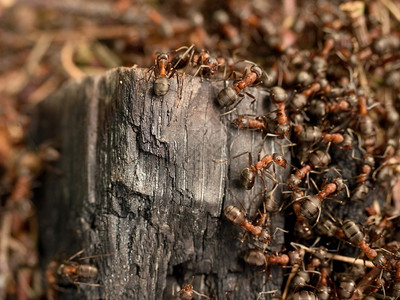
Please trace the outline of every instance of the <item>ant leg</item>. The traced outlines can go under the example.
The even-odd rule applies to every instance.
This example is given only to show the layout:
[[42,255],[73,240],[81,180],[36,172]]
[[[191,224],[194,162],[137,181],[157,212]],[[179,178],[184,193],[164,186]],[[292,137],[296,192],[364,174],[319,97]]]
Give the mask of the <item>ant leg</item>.
[[278,292],[278,290],[274,290],[265,292],[263,291],[258,293],[258,297],[257,300],[261,299],[262,296],[268,294],[274,294]]
[[264,82],[260,81],[259,82],[252,84],[251,87],[256,87],[262,84]]
[[79,286],[83,285],[86,286],[98,287],[102,287],[102,288],[106,289],[106,286],[99,284],[92,283],[88,283],[76,281],[72,281],[72,283],[78,287],[79,290]]
[[252,155],[250,151],[248,152],[249,166],[250,168],[252,165]]
[[[248,151],[241,153],[234,156],[228,159],[222,160],[218,160],[212,159],[213,162],[218,163],[224,163],[228,161],[239,157],[248,153],[251,156],[251,153]],[[250,159],[250,167],[251,165],[251,158]]]
[[[196,72],[195,73],[190,81],[192,81],[195,76],[197,76],[197,75],[200,71],[201,69],[206,68],[211,68],[207,65],[200,65]],[[201,76],[202,78],[202,75]]]
[[251,94],[247,92],[244,92],[246,95],[253,99],[254,100],[250,103],[252,104],[258,99],[254,98],[256,97]]
[[169,79],[176,73],[176,69],[174,68],[172,68],[172,72],[169,74],[168,79]]
[[207,298],[205,299],[210,299],[210,297],[209,297],[194,290],[193,289],[193,293],[194,293],[200,297]]
[[86,250],[87,249],[83,249],[79,251],[66,260],[67,261],[71,261],[78,256],[79,256],[85,252]]
[[115,254],[116,253],[112,252],[110,253],[103,254],[99,254],[88,256],[82,257],[77,260],[84,260],[94,258],[100,257],[111,256]]
[[[179,48],[175,50],[175,53],[181,51],[179,50],[187,49],[181,56],[179,59],[172,68],[175,69],[186,55],[188,55],[191,51],[194,52],[194,45],[193,43],[190,47],[184,46]],[[193,55],[189,56],[192,57],[192,56]]]
[[258,172],[259,177],[260,177],[263,182],[264,188],[263,193],[264,195],[267,191],[268,190],[267,187],[265,180],[262,175],[261,172]]
[[155,78],[156,76],[156,68],[157,67],[153,66],[152,67],[151,66],[145,74],[145,76],[144,76],[146,81],[150,81],[151,75],[151,73],[153,73]]
[[265,170],[264,173],[269,179],[271,179],[272,182],[273,180],[274,186],[277,184],[279,184],[278,180],[271,174],[270,173],[268,170]]
[[220,114],[221,117],[232,113],[232,112],[236,111],[237,106],[239,105],[244,98],[242,98],[244,97],[240,98],[236,104],[234,105],[232,109],[227,112],[223,113],[224,114]]
[[319,192],[320,192],[320,191],[317,185],[313,179],[311,177],[310,179],[315,189]]

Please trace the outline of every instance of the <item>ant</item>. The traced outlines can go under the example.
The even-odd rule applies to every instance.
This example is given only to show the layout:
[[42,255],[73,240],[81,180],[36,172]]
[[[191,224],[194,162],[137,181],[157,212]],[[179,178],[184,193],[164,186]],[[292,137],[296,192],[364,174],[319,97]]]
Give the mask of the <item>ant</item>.
[[[82,249],[72,256],[65,261],[64,263],[60,264],[57,270],[58,275],[74,280],[80,278],[88,279],[95,278],[98,274],[98,268],[93,265],[89,264],[82,264],[72,260],[84,253],[85,249]],[[80,282],[72,281],[72,283],[76,284],[80,284]],[[80,261],[88,257],[79,258]],[[98,284],[94,286],[99,286]]]
[[[48,289],[48,294],[54,295],[56,290],[64,290],[56,284],[58,280],[57,275],[64,278],[68,279],[72,283],[77,286],[83,285],[100,287],[104,287],[103,285],[92,283],[88,283],[77,281],[79,279],[94,279],[98,274],[98,268],[92,264],[88,264],[80,263],[74,260],[77,257],[84,253],[85,249],[82,249],[60,264],[53,260],[48,264],[46,271],[46,280],[49,286]],[[91,257],[82,257],[77,260],[83,260]]]
[[236,128],[241,129],[253,129],[258,130],[262,132],[264,132],[268,131],[268,121],[266,117],[264,116],[257,116],[254,118],[245,118],[245,116],[237,116],[239,117],[235,119],[231,122]]
[[178,297],[181,300],[191,300],[193,299],[193,295],[195,294],[201,297],[203,297],[207,299],[211,299],[209,297],[196,291],[193,289],[193,285],[189,283],[190,284],[185,284],[179,292]]
[[376,134],[372,118],[369,116],[368,111],[367,104],[367,100],[364,95],[360,95],[358,98],[358,102],[360,118],[359,123],[359,128],[361,136],[363,137],[364,147],[368,153],[372,153],[376,146]]
[[172,76],[168,75],[171,71],[171,67],[172,68],[170,61],[170,56],[166,53],[162,53],[157,56],[157,57],[155,61],[154,68],[155,68],[154,72],[157,79],[154,82],[154,87],[153,85],[154,92],[156,96],[163,96],[168,92],[170,84],[168,78],[167,80],[167,76],[169,78]]
[[154,92],[156,96],[164,96],[169,90],[170,84],[168,79],[172,77],[177,69],[182,67],[178,64],[182,61],[182,57],[186,57],[189,52],[194,46],[193,44],[184,54],[180,55],[176,55],[172,58],[170,53],[178,52],[187,47],[182,47],[171,52],[158,54],[156,58],[153,66],[156,79],[153,86]]
[[326,167],[331,161],[331,157],[328,153],[321,150],[317,150],[313,152],[308,156],[308,163],[302,167],[303,168],[297,170],[294,174],[291,174],[287,182],[289,189],[294,190],[296,190],[300,184],[303,178],[313,169]]
[[308,110],[311,114],[317,117],[325,117],[328,113],[337,112],[347,111],[350,109],[350,105],[348,101],[346,100],[340,100],[340,101],[336,103],[332,103],[328,104],[324,101],[316,99],[313,99],[310,103]]
[[178,294],[179,299],[184,300],[192,300],[193,298],[194,291],[193,290],[193,286],[190,284],[185,284],[179,292],[179,296]]
[[374,167],[375,163],[373,156],[367,153],[368,154],[365,154],[363,158],[364,164],[362,165],[362,169],[361,173],[357,178],[357,185],[355,189],[353,190],[351,200],[355,202],[361,201],[366,198],[365,197],[369,190],[368,186],[367,186],[366,182],[368,179],[369,174],[372,172],[372,168]]
[[199,66],[198,70],[196,72],[193,76],[196,76],[201,70],[201,76],[204,76],[213,77],[217,71],[219,65],[217,59],[213,57],[211,57],[208,51],[203,50],[198,54],[193,55],[192,64],[195,66]]
[[[219,92],[217,96],[217,100],[221,107],[226,107],[230,106],[240,97],[244,98],[245,94],[252,98],[254,102],[256,100],[254,96],[244,91],[246,87],[253,86],[256,80],[262,77],[263,72],[261,68],[254,64],[250,67],[245,69],[245,72],[240,80],[235,80],[233,83],[233,87],[226,87]],[[240,102],[235,105],[237,106]],[[257,85],[261,83],[255,84]]]
[[300,216],[306,219],[313,224],[314,220],[318,223],[322,210],[322,201],[326,198],[331,194],[337,191],[339,192],[343,190],[346,186],[342,178],[338,176],[333,182],[328,184],[324,186],[320,192],[316,195],[307,196],[301,203],[300,208],[298,212]]
[[328,142],[331,142],[337,144],[341,143],[344,141],[344,137],[342,134],[338,133],[328,133],[322,132],[322,131],[319,127],[315,126],[308,126],[300,124],[296,124],[294,127],[294,131],[297,135],[298,139],[302,142],[307,143],[315,143],[321,140],[322,139]]
[[289,257],[287,254],[274,255],[270,255],[266,253],[265,253],[260,249],[251,249],[246,252],[246,253],[244,257],[244,261],[249,264],[252,265],[257,266],[261,266],[271,264],[286,265],[290,262]]
[[234,224],[237,225],[250,232],[254,235],[256,236],[261,234],[263,229],[259,226],[255,226],[250,223],[246,218],[246,213],[237,207],[232,205],[228,205],[224,210],[224,214],[226,218]]
[[274,212],[276,208],[277,204],[277,200],[274,195],[274,193],[279,184],[275,183],[274,187],[272,189],[269,193],[265,195],[263,203],[263,213],[259,211],[258,210],[259,217],[256,221],[256,227],[260,227],[261,231],[259,235],[257,236],[257,240],[264,244],[268,244],[272,239],[272,237],[268,227],[269,226],[271,225],[271,218],[270,214]]
[[276,118],[274,126],[274,132],[278,137],[278,138],[282,139],[288,135],[290,131],[290,123],[286,115],[285,106],[286,101],[287,103],[288,96],[287,92],[279,86],[274,86],[276,87],[271,88],[271,93],[272,103],[277,106]]
[[381,269],[377,267],[375,267],[361,279],[354,288],[353,290],[351,287],[347,293],[348,297],[347,298],[351,300],[361,299],[360,298],[360,297],[365,291],[366,290],[372,286],[372,282],[373,284],[378,286],[373,289],[375,289],[381,286],[382,284],[379,279],[377,281],[377,277],[381,274]]
[[350,220],[345,220],[342,226],[342,229],[346,237],[349,241],[351,243],[358,246],[366,255],[369,259],[373,260],[374,263],[376,262],[374,259],[378,257],[379,258],[377,251],[371,248],[370,247],[366,242],[364,236],[364,234],[360,228],[354,221]]
[[308,100],[311,96],[311,95],[316,93],[320,91],[326,92],[326,93],[330,91],[330,86],[327,81],[323,80],[319,81],[321,82],[313,82],[308,88],[304,90],[300,93],[295,94],[291,102],[291,106],[296,110],[298,110],[304,108],[307,104]]
[[[209,52],[205,50],[201,50],[198,54],[195,54],[194,44],[192,45],[181,55],[177,56],[173,58],[171,63],[174,69],[182,69],[190,65],[194,67],[198,66],[197,70],[193,76],[194,77],[201,71],[200,75],[202,76],[212,77],[216,74],[219,64],[217,59],[211,56]],[[185,46],[180,49],[186,48]]]
[[[266,171],[270,167],[272,163],[274,163],[283,168],[286,168],[287,163],[285,158],[277,153],[275,153],[272,155],[267,154],[262,158],[254,165],[252,165],[252,157],[250,152],[248,152],[249,156],[249,167],[242,170],[241,175],[240,181],[242,185],[245,189],[250,190],[254,186],[256,174],[261,178],[264,184],[264,186],[266,191],[266,184],[264,179],[261,174],[261,171]],[[277,179],[272,179],[275,181]]]

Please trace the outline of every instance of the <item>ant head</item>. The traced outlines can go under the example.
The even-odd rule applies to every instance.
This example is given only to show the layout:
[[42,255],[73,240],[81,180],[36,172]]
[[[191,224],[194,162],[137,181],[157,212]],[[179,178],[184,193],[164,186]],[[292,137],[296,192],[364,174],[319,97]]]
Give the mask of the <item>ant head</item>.
[[334,182],[337,186],[337,191],[340,191],[346,188],[348,186],[345,183],[346,180],[341,177],[338,177],[334,179]]
[[273,156],[273,160],[275,163],[283,168],[286,168],[286,163],[287,165],[286,159],[281,155],[277,153],[274,153]]
[[218,64],[218,62],[216,58],[210,56],[210,57],[207,58],[205,62],[207,65],[217,66]]
[[376,166],[375,165],[375,160],[373,156],[367,153],[367,154],[364,155],[363,160],[364,158],[364,163],[372,167]]
[[259,66],[255,65],[254,65],[249,69],[253,72],[256,73],[257,77],[259,78],[261,77],[263,72],[261,68]]
[[169,58],[168,54],[164,53],[161,53],[157,56],[157,60],[166,59],[164,60],[169,60]]

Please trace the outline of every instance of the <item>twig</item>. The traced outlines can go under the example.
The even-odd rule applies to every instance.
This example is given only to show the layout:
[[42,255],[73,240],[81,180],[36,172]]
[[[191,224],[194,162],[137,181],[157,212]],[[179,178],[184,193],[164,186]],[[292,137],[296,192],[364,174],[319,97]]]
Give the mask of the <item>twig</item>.
[[[326,258],[330,259],[344,262],[354,264],[365,266],[369,268],[373,268],[375,267],[372,261],[362,259],[358,259],[350,257],[334,254],[330,253],[326,253]],[[300,244],[296,244],[297,247],[299,247],[307,252],[314,254],[317,251]]]
[[85,76],[85,74],[74,64],[73,59],[74,46],[71,42],[67,42],[64,46],[61,51],[61,63],[65,70],[69,75],[70,77],[75,78],[80,78]]
[[380,1],[393,15],[397,20],[398,21],[400,22],[400,10],[392,1],[388,0],[380,0]]
[[40,62],[43,57],[50,46],[51,44],[51,37],[46,34],[42,34],[37,41],[34,47],[30,53],[28,58],[27,59],[25,66],[29,76],[32,76],[35,71],[39,65]]

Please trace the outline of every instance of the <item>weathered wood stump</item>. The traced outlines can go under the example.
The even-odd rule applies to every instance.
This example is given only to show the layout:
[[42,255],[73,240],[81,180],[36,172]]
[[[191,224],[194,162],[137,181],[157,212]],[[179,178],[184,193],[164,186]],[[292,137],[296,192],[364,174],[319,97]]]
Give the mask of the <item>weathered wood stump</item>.
[[[90,262],[99,267],[100,273],[96,279],[85,282],[102,284],[104,288],[81,285],[81,295],[91,299],[105,298],[150,299],[157,298],[172,299],[183,284],[191,282],[196,290],[213,298],[224,299],[227,291],[235,299],[256,299],[259,293],[281,288],[283,279],[281,267],[272,267],[273,276],[261,268],[256,268],[245,265],[242,256],[248,245],[239,241],[242,232],[222,216],[223,208],[232,204],[244,207],[252,217],[262,201],[261,193],[264,187],[257,176],[255,189],[247,191],[241,187],[238,180],[242,169],[248,166],[247,150],[251,152],[255,161],[259,153],[288,152],[282,147],[282,140],[263,138],[259,132],[234,129],[230,122],[234,115],[220,116],[221,110],[215,103],[216,95],[223,86],[222,82],[210,82],[184,75],[172,78],[170,90],[165,97],[155,97],[152,89],[153,79],[148,70],[134,69],[117,69],[99,77],[89,77],[80,82],[71,82],[38,107],[36,133],[38,143],[49,140],[59,146],[62,157],[56,168],[59,172],[47,173],[38,202],[40,206],[41,245],[44,263],[58,257],[59,261],[82,249],[89,255],[101,255]],[[340,220],[350,218],[362,222],[365,216],[364,210],[374,199],[383,200],[376,186],[363,203],[328,204]],[[342,149],[331,149],[334,171],[328,177],[337,176],[338,169],[344,174],[352,189],[358,170],[352,158],[343,156]],[[261,89],[248,89],[258,100],[253,106],[246,98],[238,107],[239,114],[264,114],[274,109],[270,104],[268,92]],[[293,226],[293,218],[289,218],[285,225],[284,216],[291,212],[285,211],[274,216],[271,230]],[[277,231],[268,250],[279,251],[283,243],[283,232]],[[76,299],[75,288],[61,294],[61,298]],[[283,172],[277,167],[277,179],[284,183],[289,169]],[[355,248],[349,247],[349,255],[356,256]],[[292,229],[287,236],[287,244],[293,237]],[[281,197],[282,185],[276,191],[276,196]],[[267,179],[268,189],[272,187],[271,181]]]
[[[38,107],[36,130],[37,142],[49,140],[58,145],[63,157],[55,167],[60,171],[47,173],[38,199],[41,235],[41,251],[44,263],[55,258],[64,259],[81,249],[86,249],[85,255],[113,254],[90,259],[99,269],[99,276],[91,282],[102,284],[105,288],[80,286],[80,295],[89,299],[171,299],[182,284],[192,282],[195,290],[214,298],[225,299],[225,292],[231,292],[230,299],[254,299],[260,292],[280,288],[283,279],[281,268],[273,268],[273,277],[267,272],[245,265],[241,256],[247,247],[238,240],[242,232],[222,216],[223,208],[230,204],[243,205],[252,216],[261,202],[263,185],[260,178],[256,178],[256,186],[250,191],[243,190],[238,181],[241,170],[248,165],[248,154],[223,162],[228,158],[250,150],[255,161],[258,153],[282,152],[275,138],[264,139],[259,132],[237,130],[232,127],[229,120],[234,115],[222,116],[215,99],[224,82],[210,82],[184,75],[171,78],[170,91],[163,97],[156,97],[153,92],[153,78],[147,70],[120,68],[98,77],[91,77],[67,84]],[[258,99],[253,106],[247,98],[237,107],[240,113],[253,113],[256,106],[258,115],[271,110],[268,93],[256,88],[248,90]],[[279,252],[283,239],[283,234],[278,231],[271,249]],[[273,218],[272,228],[283,227],[283,217],[278,215]],[[283,181],[288,173],[288,167],[284,173],[277,169],[277,178]],[[75,292],[60,294],[60,298],[76,297]],[[268,187],[273,186],[267,178]],[[276,195],[281,195],[278,187]]]

